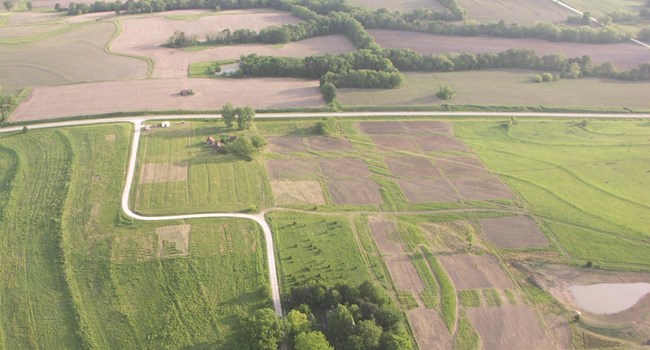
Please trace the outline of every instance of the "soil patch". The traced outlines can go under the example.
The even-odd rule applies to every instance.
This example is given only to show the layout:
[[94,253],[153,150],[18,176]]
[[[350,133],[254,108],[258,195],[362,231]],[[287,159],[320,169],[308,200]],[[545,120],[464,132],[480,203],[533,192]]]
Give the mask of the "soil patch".
[[270,182],[274,198],[277,205],[307,204],[322,205],[326,203],[320,183],[317,181],[283,181],[279,180]]
[[335,203],[340,204],[357,205],[374,204],[376,205],[383,204],[383,199],[381,195],[380,189],[376,182],[369,179],[349,180],[336,180],[328,179],[326,182],[331,196]]
[[405,131],[409,134],[425,134],[438,133],[442,134],[453,135],[453,127],[450,122],[436,121],[406,121],[401,124]]
[[495,22],[507,18],[508,22],[529,23],[535,23],[539,21],[550,22],[564,22],[568,16],[574,15],[571,11],[550,1],[526,0],[514,0],[487,2],[480,0],[460,0],[458,5],[467,10],[468,18],[473,20]]
[[458,200],[456,193],[448,181],[442,178],[410,178],[408,179],[398,179],[397,182],[410,203],[450,202]]
[[156,229],[156,233],[158,236],[158,257],[185,256],[189,255],[189,242],[191,225],[174,225],[170,226],[160,227]]
[[444,350],[453,348],[453,341],[442,319],[436,310],[421,308],[416,308],[418,309],[410,310],[407,315],[409,323],[414,333],[418,347],[421,349],[432,350]]
[[146,163],[143,167],[140,184],[143,184],[173,182],[187,181],[188,177],[188,162],[180,162],[178,163]]
[[491,176],[491,174],[487,168],[476,158],[472,157],[452,157],[448,158],[440,158],[436,160],[436,162],[446,175],[450,177],[463,176],[467,176],[484,177]]
[[468,151],[467,147],[459,140],[455,138],[449,136],[437,134],[432,134],[425,136],[419,136],[415,137],[415,141],[418,146],[420,150],[427,152],[436,151]]
[[547,239],[533,220],[526,216],[519,216],[515,217],[481,219],[479,221],[482,226],[482,235],[497,246],[503,248],[528,248],[545,247],[549,244]]
[[393,121],[381,121],[379,122],[360,122],[357,124],[359,129],[365,133],[371,135],[399,134],[407,133],[403,126],[401,122]]
[[588,54],[594,63],[601,64],[609,61],[618,69],[631,69],[648,60],[648,49],[640,45],[630,43],[608,44],[590,44],[566,42],[553,42],[537,39],[519,39],[505,38],[449,36],[401,31],[379,30],[369,30],[370,34],[375,37],[378,44],[383,47],[396,48],[409,48],[424,54],[437,54],[453,52],[484,53],[497,53],[513,48],[534,50],[538,55],[544,55],[560,53],[568,57],[581,57]]
[[352,145],[349,140],[343,138],[339,138],[322,136],[317,136],[313,137],[308,137],[307,140],[310,147],[313,151],[350,151],[353,149]]
[[314,163],[308,159],[275,159],[266,161],[266,166],[271,179],[274,180],[286,180],[309,179],[316,177],[317,173]]
[[470,321],[480,336],[483,348],[496,350],[503,349],[549,349],[554,348],[552,343],[548,338],[535,312],[529,307],[525,305],[509,305],[500,307],[488,307],[468,308],[467,311]]
[[380,216],[372,216],[368,218],[369,227],[373,237],[381,253],[385,255],[406,255],[406,252],[397,235],[397,226],[395,220],[389,220]]
[[306,152],[307,150],[303,141],[302,137],[284,136],[278,137],[268,137],[267,139],[269,146],[270,151],[278,153],[299,152]]
[[498,262],[494,256],[485,254],[486,255],[455,254],[457,255],[439,256],[440,260],[453,280],[457,290],[476,289],[491,289],[489,288],[503,289],[514,288],[512,281],[508,278],[502,270]]
[[357,158],[333,158],[331,159],[322,159],[318,161],[322,173],[327,177],[335,179],[355,179],[368,177],[372,174],[364,161]]
[[487,178],[485,177],[450,177],[451,181],[458,191],[462,200],[471,200],[480,201],[498,199],[508,199],[513,198],[512,194],[509,189],[496,178],[492,177]]
[[380,148],[389,150],[408,151],[413,152],[418,150],[417,146],[415,142],[412,138],[403,136],[391,135],[372,135],[368,137]]
[[385,261],[396,288],[401,290],[419,293],[425,289],[422,281],[408,255],[401,255],[399,256],[388,256],[384,258]]
[[440,173],[427,158],[421,157],[401,157],[397,158],[387,158],[386,162],[391,171],[395,176],[402,177],[424,177],[429,176],[440,177]]

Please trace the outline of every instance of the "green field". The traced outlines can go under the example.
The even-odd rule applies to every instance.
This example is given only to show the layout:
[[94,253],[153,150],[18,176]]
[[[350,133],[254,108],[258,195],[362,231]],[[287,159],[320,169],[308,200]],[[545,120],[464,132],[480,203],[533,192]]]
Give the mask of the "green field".
[[[0,221],[3,254],[0,265],[1,295],[0,342],[4,348],[146,348],[151,349],[196,347],[231,348],[231,326],[237,313],[270,306],[270,302],[264,243],[259,228],[252,222],[237,220],[200,220],[138,224],[121,218],[119,206],[131,127],[126,125],[70,128],[0,136],[0,179],[12,179],[10,197]],[[159,236],[158,229],[179,224],[190,225],[186,245]],[[115,135],[114,141],[107,141],[104,135]]]
[[648,137],[649,123],[644,121],[589,121],[585,127],[580,127],[577,122],[565,120],[522,120],[507,132],[497,121],[485,122],[459,122],[455,123],[457,135],[472,147],[491,169],[499,173],[520,196],[525,199],[533,213],[542,219],[571,261],[581,264],[589,260],[601,266],[650,270],[650,259],[647,252],[650,247],[650,238],[647,233],[648,221],[650,214],[650,191],[647,184],[650,144]]
[[435,0],[348,0],[349,3],[354,6],[371,9],[375,9],[386,8],[393,11],[407,11],[422,8],[437,10],[444,8]]
[[[518,70],[508,70],[504,71],[480,71],[441,73],[405,73],[406,79],[402,88],[381,90],[338,89],[338,101],[347,106],[410,106],[443,104],[458,105],[536,106],[557,107],[575,107],[588,106],[598,108],[613,108],[650,109],[650,102],[645,96],[650,89],[650,82],[624,82],[597,78],[567,79],[546,83],[532,83],[529,78],[537,72]],[[435,95],[441,85],[450,86],[456,90],[456,95],[450,100],[440,100]]]

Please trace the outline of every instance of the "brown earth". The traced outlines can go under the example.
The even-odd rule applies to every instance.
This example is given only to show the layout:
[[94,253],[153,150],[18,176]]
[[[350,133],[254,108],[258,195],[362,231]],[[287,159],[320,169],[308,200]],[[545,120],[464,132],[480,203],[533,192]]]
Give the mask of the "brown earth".
[[[228,102],[237,105],[250,105],[256,108],[274,108],[319,106],[323,104],[317,81],[309,81],[287,78],[209,79],[159,79],[89,83],[63,86],[37,87],[28,99],[18,106],[11,119],[13,121],[39,120],[63,117],[121,112],[179,110],[216,110]],[[179,90],[191,88],[197,93],[193,96],[180,96]]]
[[402,255],[406,256],[406,252],[402,244],[397,236],[397,227],[396,222],[377,215],[378,216],[370,216],[368,219],[369,228],[376,244],[383,255]]
[[357,125],[359,129],[363,132],[367,134],[374,135],[397,134],[401,134],[406,133],[402,123],[397,121],[381,121],[377,122],[359,122]]
[[491,174],[487,168],[477,159],[473,157],[452,157],[448,158],[439,158],[435,160],[437,164],[448,177],[464,176],[483,177],[491,176]]
[[369,137],[378,148],[389,150],[406,151],[413,152],[418,150],[417,146],[414,140],[410,137],[394,135],[370,135]]
[[444,350],[453,348],[453,340],[446,327],[442,319],[436,310],[422,308],[418,308],[409,311],[407,315],[409,323],[414,333],[419,350]]
[[372,135],[401,134],[416,135],[438,133],[452,135],[453,133],[453,126],[450,122],[436,121],[379,121],[377,122],[358,122],[357,127],[364,133]]
[[418,293],[424,290],[424,285],[412,262],[410,257],[407,255],[401,255],[397,256],[386,256],[384,259],[396,288],[401,290]]
[[395,158],[386,158],[386,162],[393,175],[400,177],[425,177],[427,176],[440,177],[440,173],[427,158],[421,157],[397,157]]
[[508,199],[513,198],[512,194],[508,188],[495,177],[450,177],[451,181],[458,191],[460,198],[464,200],[471,200],[480,201],[498,199]]
[[510,289],[514,288],[514,284],[506,275],[502,270],[497,260],[492,255],[484,254],[486,255],[456,254],[457,255],[438,256],[441,262],[452,279],[457,290],[478,289],[488,289],[492,288],[499,289]]
[[312,137],[308,137],[307,141],[310,147],[314,151],[351,151],[353,148],[351,143],[348,139],[332,137],[320,136],[314,136]]
[[145,163],[143,166],[140,182],[142,184],[171,182],[187,181],[188,177],[188,162],[182,162],[180,163]]
[[372,174],[364,161],[357,158],[332,158],[330,159],[320,159],[318,162],[320,169],[324,176],[335,179],[354,179],[370,177]]
[[335,203],[340,204],[358,205],[373,204],[383,204],[383,199],[379,187],[376,182],[368,179],[352,180],[336,180],[328,179],[326,182],[328,188],[331,196]]
[[483,349],[495,350],[528,349],[532,350],[537,349],[541,350],[554,349],[554,344],[550,341],[541,324],[536,313],[529,307],[525,305],[506,305],[499,307],[487,307],[469,308],[466,310],[471,323],[480,336]]
[[290,181],[278,180],[270,182],[276,205],[308,204],[321,205],[326,204],[322,189],[320,183],[317,181]]
[[307,179],[314,178],[318,175],[314,164],[310,159],[272,159],[265,162],[267,170],[271,179],[274,180],[286,180]]
[[[13,12],[8,18],[7,22],[8,26],[30,24],[57,21],[67,17],[64,12]],[[3,31],[8,28],[4,26]]]
[[392,48],[409,48],[424,54],[436,54],[454,52],[483,53],[490,53],[501,52],[512,48],[527,49],[532,49],[539,55],[543,55],[559,53],[569,57],[580,57],[584,55],[589,55],[594,63],[610,62],[619,69],[629,69],[637,67],[641,63],[650,60],[650,50],[639,45],[630,43],[610,44],[591,44],[560,42],[553,42],[536,39],[520,39],[485,37],[446,36],[422,33],[381,30],[369,30],[380,46]]
[[270,151],[278,153],[301,152],[306,152],[307,149],[304,143],[303,138],[299,137],[287,136],[279,136],[277,137],[268,137],[267,140],[269,144]]
[[546,247],[549,243],[547,239],[533,220],[526,216],[518,216],[514,217],[496,218],[479,219],[482,229],[482,235],[497,246],[503,248],[531,248]]
[[458,200],[456,193],[453,188],[445,178],[409,178],[407,179],[398,179],[397,182],[410,203],[450,202]]
[[507,22],[513,22],[531,24],[539,21],[550,22],[562,22],[566,21],[567,17],[574,14],[569,10],[550,1],[528,0],[498,0],[494,1],[474,0],[459,0],[459,5],[463,8],[467,10],[468,19],[487,22],[503,20]]
[[191,225],[174,225],[172,226],[159,227],[155,230],[158,237],[158,257],[185,256],[189,255],[189,242]]
[[436,134],[432,134],[424,136],[417,136],[414,138],[417,145],[419,149],[425,152],[446,151],[468,151],[467,147],[459,140],[454,137]]

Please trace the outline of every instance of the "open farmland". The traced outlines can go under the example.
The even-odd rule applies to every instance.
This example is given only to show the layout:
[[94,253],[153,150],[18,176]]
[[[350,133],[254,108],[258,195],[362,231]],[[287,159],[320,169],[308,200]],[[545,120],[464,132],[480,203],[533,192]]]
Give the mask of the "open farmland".
[[[123,166],[126,162],[131,127],[124,125],[106,126],[42,131],[0,137],[0,164],[19,167],[22,175],[8,180],[4,167],[0,177],[12,183],[12,197],[0,218],[3,249],[0,277],[2,281],[2,311],[0,321],[2,344],[10,348],[28,348],[36,345],[51,348],[79,348],[86,346],[101,348],[129,348],[158,349],[163,347],[178,348],[208,344],[218,348],[228,347],[235,313],[269,305],[265,287],[268,283],[261,233],[254,223],[237,220],[200,220],[154,224],[133,224],[120,221],[118,200],[123,184]],[[27,259],[29,264],[17,263]],[[106,135],[115,135],[107,141]]]
[[[299,19],[287,13],[269,10],[249,10],[245,11],[228,11],[215,13],[201,12],[209,15],[190,20],[174,20],[172,16],[181,16],[188,11],[176,11],[145,17],[128,18],[121,21],[122,31],[120,35],[111,45],[111,50],[132,55],[150,57],[155,63],[154,78],[178,78],[187,76],[189,64],[198,62],[237,59],[243,55],[254,54],[280,56],[295,56],[300,57],[328,53],[341,53],[354,50],[354,46],[344,36],[336,35],[312,38],[297,42],[292,42],[281,46],[275,45],[252,44],[228,46],[208,47],[197,50],[184,50],[161,47],[175,31],[183,31],[188,35],[195,35],[202,41],[206,35],[216,34],[225,29],[235,30],[244,28],[258,31],[268,26],[299,23]],[[197,12],[191,10],[190,15]]]
[[[124,112],[179,110],[218,110],[225,104],[230,102],[236,105],[251,105],[256,108],[311,107],[324,105],[318,86],[318,82],[287,78],[251,78],[249,79],[187,79],[139,80],[124,82],[106,82],[36,88],[28,99],[18,107],[12,116],[12,120],[19,121],[38,120],[71,116]],[[180,89],[192,88],[197,95],[191,96],[179,96]]]
[[538,55],[557,54],[562,54],[568,57],[581,57],[585,55],[589,55],[595,64],[610,62],[618,69],[622,70],[631,69],[646,61],[650,61],[650,50],[642,46],[632,43],[606,44],[591,44],[564,42],[554,42],[537,39],[513,39],[509,38],[449,36],[432,34],[384,30],[369,30],[370,34],[374,36],[378,44],[384,47],[409,48],[424,54],[437,54],[453,52],[482,53],[496,53],[512,49],[525,49],[534,50]]
[[348,2],[354,6],[371,9],[377,9],[386,8],[393,11],[407,11],[422,8],[437,10],[442,10],[445,8],[436,0],[349,0]]
[[547,22],[562,22],[566,21],[567,17],[573,13],[567,9],[551,1],[525,0],[500,0],[492,1],[470,0],[459,0],[458,2],[461,7],[467,10],[467,15],[468,19],[483,22],[488,22],[504,20],[506,23],[515,22],[526,24],[540,21]]
[[626,11],[636,13],[644,5],[645,1],[641,0],[567,0],[566,3],[577,9],[590,12],[594,17],[599,18],[603,17],[614,11]]
[[[338,100],[345,105],[354,106],[397,106],[442,104],[518,106],[526,105],[554,107],[587,106],[598,108],[613,108],[650,109],[650,102],[646,97],[646,93],[650,88],[650,82],[623,82],[615,80],[597,78],[567,79],[541,84],[531,82],[530,77],[538,72],[519,70],[490,71],[455,72],[449,73],[406,73],[405,85],[397,89],[376,90],[372,91],[360,89],[339,89]],[[440,100],[435,96],[441,84],[454,87],[456,94],[452,100]]]
[[[112,55],[104,51],[104,46],[115,32],[115,26],[111,23],[98,23],[79,27],[67,32],[51,37],[33,42],[17,45],[0,45],[0,83],[3,87],[3,92],[14,91],[27,87],[58,85],[94,81],[139,79],[146,75],[147,63],[137,59]],[[78,57],[85,57],[81,61]],[[8,27],[9,32],[13,27]]]

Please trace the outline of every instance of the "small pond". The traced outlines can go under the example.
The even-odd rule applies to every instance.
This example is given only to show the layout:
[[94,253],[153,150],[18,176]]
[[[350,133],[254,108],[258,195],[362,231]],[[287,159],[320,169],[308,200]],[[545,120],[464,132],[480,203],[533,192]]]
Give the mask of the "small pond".
[[602,283],[583,286],[581,285],[574,285],[568,288],[580,309],[595,314],[610,314],[619,312],[627,309],[631,307],[639,301],[643,297],[650,292],[650,283]]

